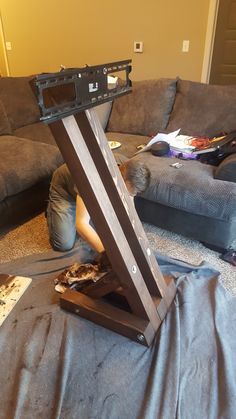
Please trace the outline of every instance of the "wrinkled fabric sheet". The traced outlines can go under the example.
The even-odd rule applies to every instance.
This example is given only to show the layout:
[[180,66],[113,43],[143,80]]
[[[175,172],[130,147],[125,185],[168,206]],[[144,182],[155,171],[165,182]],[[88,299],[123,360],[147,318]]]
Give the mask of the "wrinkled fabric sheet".
[[61,309],[59,305],[59,295],[55,292],[53,280],[58,273],[76,261],[85,262],[92,256],[85,247],[64,254],[52,251],[44,254],[30,256],[0,266],[0,272],[29,276],[33,278],[31,285],[0,328],[0,419],[36,419],[41,418],[80,419],[173,419],[234,418],[236,413],[236,301],[219,283],[217,271],[203,263],[198,267],[160,255],[157,258],[163,273],[170,273],[176,278],[177,290],[176,297],[158,332],[153,345],[147,348],[126,338]]

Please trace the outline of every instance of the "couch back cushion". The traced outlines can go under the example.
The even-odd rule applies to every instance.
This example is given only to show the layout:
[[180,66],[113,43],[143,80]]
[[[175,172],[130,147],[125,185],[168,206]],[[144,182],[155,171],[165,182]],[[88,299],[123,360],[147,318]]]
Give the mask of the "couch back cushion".
[[178,80],[176,98],[175,102],[167,128],[167,133],[175,130],[181,128],[181,134],[204,136],[212,137],[222,133],[228,133],[236,129],[236,85],[228,86],[209,85],[204,83],[181,80]]
[[0,99],[3,105],[11,127],[13,131],[18,128],[26,125],[31,124],[39,120],[40,114],[36,98],[29,84],[31,77],[4,77],[0,79]]
[[63,159],[59,150],[56,146],[51,145],[13,136],[6,136],[1,136],[0,147],[0,153],[1,157],[0,164],[0,202],[6,198],[12,196],[29,188],[34,185],[50,178],[55,170],[63,163]]
[[172,108],[174,103],[176,91],[176,79],[166,79],[140,81],[134,82],[133,83],[132,93],[123,96],[114,100],[112,110],[108,124],[107,131],[146,135],[153,135],[160,131],[163,131],[167,126]]
[[12,133],[12,130],[8,119],[7,116],[5,109],[0,99],[0,135],[7,135]]
[[107,125],[108,121],[111,111],[112,105],[112,101],[110,101],[105,103],[104,103],[95,107],[94,109],[95,109],[101,124],[104,130],[105,130]]
[[45,122],[37,122],[33,124],[32,124],[19,128],[14,131],[14,136],[29,139],[37,142],[48,143],[46,144],[56,145],[56,142],[54,138],[50,128],[50,123],[49,125],[44,123]]

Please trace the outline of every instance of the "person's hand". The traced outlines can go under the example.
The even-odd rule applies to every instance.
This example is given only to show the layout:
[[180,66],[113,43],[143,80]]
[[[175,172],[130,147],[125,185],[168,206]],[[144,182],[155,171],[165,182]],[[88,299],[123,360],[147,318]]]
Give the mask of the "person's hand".
[[97,262],[100,270],[102,271],[106,271],[110,269],[111,269],[111,265],[106,252],[105,250],[100,253],[99,254],[97,258]]

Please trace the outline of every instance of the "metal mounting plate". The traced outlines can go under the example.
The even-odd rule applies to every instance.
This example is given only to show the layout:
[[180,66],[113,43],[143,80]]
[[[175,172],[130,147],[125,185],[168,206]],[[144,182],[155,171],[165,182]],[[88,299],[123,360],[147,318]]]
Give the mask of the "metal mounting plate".
[[[57,73],[42,74],[35,77],[34,82],[36,89],[36,94],[38,98],[38,103],[41,113],[41,120],[47,122],[53,122],[57,120],[103,103],[130,92],[132,84],[128,74],[131,72],[131,59],[122,61],[94,66],[89,66],[81,68],[64,69]],[[113,88],[109,88],[108,75],[119,72],[125,72],[125,79],[120,85],[119,83]]]

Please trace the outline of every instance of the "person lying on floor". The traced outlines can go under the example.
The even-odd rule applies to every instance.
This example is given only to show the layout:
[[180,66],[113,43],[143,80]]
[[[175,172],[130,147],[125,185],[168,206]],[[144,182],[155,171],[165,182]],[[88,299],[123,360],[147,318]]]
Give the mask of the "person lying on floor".
[[[67,251],[74,247],[77,234],[85,240],[89,244],[91,248],[99,253],[104,252],[104,247],[96,231],[90,223],[90,216],[82,199],[74,183],[66,164],[63,164],[54,172],[50,186],[48,206],[46,212],[50,243],[55,250],[62,251]],[[132,196],[145,191],[149,184],[150,180],[150,170],[141,162],[127,159],[123,156],[115,155],[116,160],[129,193]]]

